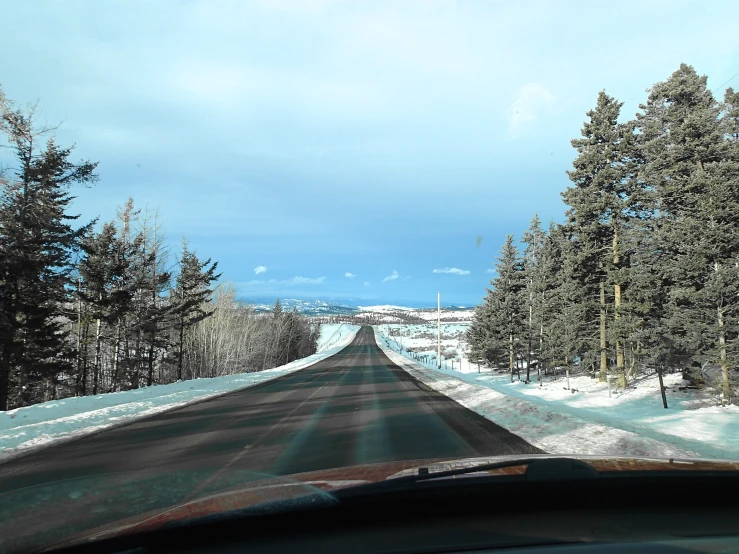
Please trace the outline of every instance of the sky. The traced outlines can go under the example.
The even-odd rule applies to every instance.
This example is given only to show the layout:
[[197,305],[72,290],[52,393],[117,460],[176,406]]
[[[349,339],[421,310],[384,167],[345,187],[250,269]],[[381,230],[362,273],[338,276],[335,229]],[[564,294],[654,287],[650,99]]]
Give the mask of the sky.
[[8,97],[20,104],[39,100],[40,122],[63,123],[57,132],[59,143],[76,146],[75,156],[99,162],[100,181],[92,187],[75,189],[74,210],[86,219],[110,220],[129,196],[138,207],[158,210],[174,262],[184,236],[201,258],[212,258],[242,297],[329,298],[376,302],[435,302],[437,290],[448,303],[473,304],[484,296],[499,249],[509,232],[519,238],[536,212],[545,223],[563,220],[565,207],[560,199],[575,152],[570,146],[601,89],[623,102],[623,119],[632,119],[653,83],[666,79],[683,62],[693,65],[721,95],[726,81],[739,72],[738,3],[673,0],[633,2],[279,0],[227,1],[0,1],[0,84]]

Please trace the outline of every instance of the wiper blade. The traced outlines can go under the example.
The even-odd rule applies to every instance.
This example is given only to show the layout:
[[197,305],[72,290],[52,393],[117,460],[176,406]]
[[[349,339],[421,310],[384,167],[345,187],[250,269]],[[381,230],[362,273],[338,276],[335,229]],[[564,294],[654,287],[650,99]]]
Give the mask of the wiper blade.
[[389,478],[376,482],[334,490],[330,493],[338,499],[385,492],[394,492],[405,489],[419,483],[429,481],[444,480],[448,478],[467,474],[482,473],[491,470],[510,467],[527,466],[526,473],[519,475],[487,475],[493,479],[518,479],[530,482],[555,482],[599,478],[601,473],[592,466],[580,460],[572,458],[539,458],[521,458],[481,464],[467,467],[435,472],[430,471],[428,467],[419,467],[415,474]]
[[418,474],[404,476],[388,480],[395,483],[416,482],[437,479],[510,467],[527,466],[525,477],[527,481],[573,480],[597,478],[601,474],[594,467],[578,459],[570,458],[539,458],[524,458],[479,464],[479,465],[436,472],[432,472],[423,467],[419,468]]

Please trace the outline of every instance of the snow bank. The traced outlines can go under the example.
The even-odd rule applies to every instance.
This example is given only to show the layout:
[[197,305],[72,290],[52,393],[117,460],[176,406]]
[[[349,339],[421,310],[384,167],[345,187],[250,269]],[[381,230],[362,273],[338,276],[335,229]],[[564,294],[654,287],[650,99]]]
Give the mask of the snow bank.
[[321,332],[318,341],[318,345],[317,352],[322,352],[339,344],[348,344],[345,339],[348,336],[354,337],[361,326],[342,323],[337,324],[321,324]]
[[570,385],[575,393],[565,389],[564,379],[547,381],[541,389],[535,383],[510,382],[510,377],[477,372],[476,366],[463,363],[460,371],[423,365],[397,353],[398,344],[376,330],[377,343],[393,361],[420,381],[513,432],[537,447],[554,454],[623,455],[662,457],[696,457],[739,460],[739,407],[708,406],[700,399],[684,393],[677,387],[679,375],[666,375],[665,385],[670,388],[668,394],[668,410],[662,408],[656,379],[644,378],[634,387],[609,397],[606,384],[585,376],[570,379]]
[[51,401],[0,413],[0,460],[58,441],[80,436],[144,417],[190,404],[277,378],[305,368],[338,352],[352,341],[360,327],[345,324],[340,326],[324,326],[319,341],[319,352],[313,355],[270,370],[212,378],[198,379],[119,392]]

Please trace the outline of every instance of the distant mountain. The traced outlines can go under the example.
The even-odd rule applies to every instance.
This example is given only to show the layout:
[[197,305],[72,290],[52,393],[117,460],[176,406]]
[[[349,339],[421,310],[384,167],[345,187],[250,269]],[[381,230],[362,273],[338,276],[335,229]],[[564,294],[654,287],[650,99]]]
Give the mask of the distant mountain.
[[[291,310],[295,307],[301,314],[314,316],[325,315],[340,315],[357,313],[361,311],[371,311],[384,312],[391,308],[400,310],[425,309],[433,309],[437,307],[427,302],[401,301],[395,301],[390,305],[378,303],[374,304],[365,300],[327,298],[323,299],[313,298],[279,298],[284,310]],[[245,303],[253,305],[258,312],[264,312],[271,311],[275,302],[275,297],[253,297],[240,299]],[[470,309],[463,306],[443,305],[442,308],[446,310],[459,310]]]
[[[357,313],[356,307],[343,302],[333,300],[307,299],[281,298],[280,302],[284,310],[290,311],[296,308],[299,313],[312,316],[321,315],[336,315]],[[255,306],[256,312],[262,312],[271,311],[274,306],[275,298],[245,298],[241,300],[248,304]]]

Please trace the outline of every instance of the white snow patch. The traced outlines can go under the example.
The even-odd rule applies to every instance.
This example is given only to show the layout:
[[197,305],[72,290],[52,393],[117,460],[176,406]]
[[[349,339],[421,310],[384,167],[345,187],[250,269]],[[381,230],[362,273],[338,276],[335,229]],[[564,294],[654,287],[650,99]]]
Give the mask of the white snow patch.
[[[618,455],[666,457],[695,457],[739,460],[739,406],[719,407],[679,390],[681,378],[678,374],[665,375],[669,409],[663,409],[655,375],[642,377],[631,387],[608,396],[608,385],[586,376],[571,377],[568,391],[564,377],[546,380],[541,388],[535,383],[511,382],[509,376],[478,371],[477,366],[462,357],[456,360],[454,370],[448,368],[437,369],[434,362],[422,364],[396,352],[400,350],[397,339],[384,336],[387,326],[375,326],[376,338],[378,344],[394,362],[421,381],[507,429],[547,452],[557,454]],[[403,338],[403,346],[413,346],[413,339]],[[418,348],[431,350],[428,340]]]
[[305,368],[337,353],[352,341],[360,327],[353,325],[323,325],[317,353],[282,366],[264,371],[184,381],[166,385],[158,385],[134,390],[51,401],[0,413],[0,461],[28,450],[63,440],[88,434],[126,422],[183,406],[278,378]]
[[354,337],[360,328],[360,326],[343,323],[337,324],[322,324],[318,343],[317,352],[322,352],[325,350],[333,347],[340,343],[349,344],[345,342],[347,336]]

